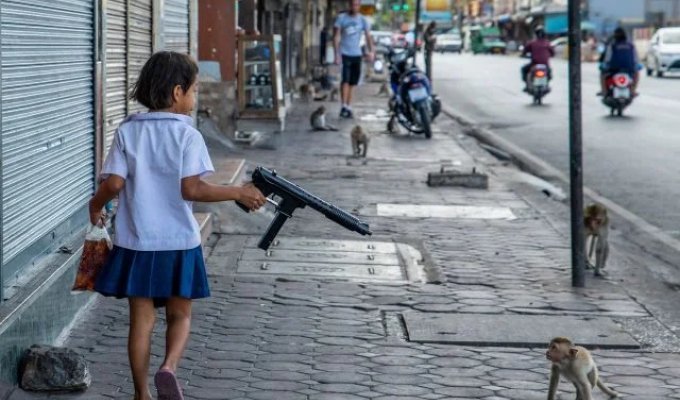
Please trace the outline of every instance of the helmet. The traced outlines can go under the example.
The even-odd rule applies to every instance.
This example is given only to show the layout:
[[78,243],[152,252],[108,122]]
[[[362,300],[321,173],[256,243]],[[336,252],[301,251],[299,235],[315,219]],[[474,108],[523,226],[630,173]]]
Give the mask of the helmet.
[[613,35],[615,40],[620,41],[625,41],[627,40],[627,36],[626,32],[623,28],[619,27],[618,26],[615,30]]
[[545,35],[545,29],[543,25],[537,25],[534,29],[534,31],[535,35],[539,38],[543,38]]

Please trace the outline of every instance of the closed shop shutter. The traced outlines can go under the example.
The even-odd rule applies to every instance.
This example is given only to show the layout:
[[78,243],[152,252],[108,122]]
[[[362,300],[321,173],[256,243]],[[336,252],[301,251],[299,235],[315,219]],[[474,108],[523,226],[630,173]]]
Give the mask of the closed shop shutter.
[[85,205],[93,190],[94,152],[94,68],[94,2],[90,0],[2,0],[0,4],[2,22],[1,41],[2,77],[1,110],[2,144],[2,264],[6,263],[66,220]]
[[165,7],[164,21],[165,27],[164,31],[165,37],[165,50],[170,50],[186,54],[190,54],[190,7],[189,0],[166,0],[164,7]]
[[[129,7],[128,58],[128,88],[132,88],[144,64],[152,54],[153,33],[152,18],[152,0],[128,0]],[[129,99],[128,113],[133,113],[146,110],[143,106]]]
[[105,155],[107,153],[117,127],[127,114],[127,95],[128,91],[127,72],[127,0],[108,0],[106,14],[106,77],[105,81],[106,89],[106,126],[104,144]]
[[128,114],[146,110],[142,106],[127,98],[134,84],[143,65],[151,55],[152,49],[152,0],[108,0],[106,14],[107,19],[106,26],[106,116],[105,153],[107,153],[114,134],[119,124]]

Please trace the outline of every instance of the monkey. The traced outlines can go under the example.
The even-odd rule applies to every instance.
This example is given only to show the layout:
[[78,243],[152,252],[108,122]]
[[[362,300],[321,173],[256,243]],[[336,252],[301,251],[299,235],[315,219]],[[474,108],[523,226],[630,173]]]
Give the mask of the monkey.
[[360,125],[356,125],[351,132],[351,142],[352,146],[353,156],[357,157],[361,157],[366,158],[367,150],[370,139],[364,130]]
[[294,92],[295,88],[295,80],[291,77],[290,77],[286,79],[286,83],[287,91],[292,92]]
[[337,97],[339,96],[339,90],[337,86],[335,85],[331,88],[330,93],[330,101],[337,101]]
[[618,393],[607,387],[599,376],[597,367],[589,351],[583,347],[573,345],[570,339],[563,337],[556,337],[552,339],[546,352],[546,358],[552,362],[549,386],[548,400],[554,400],[559,382],[560,374],[574,384],[577,394],[576,400],[592,400],[592,389],[596,386],[601,390],[608,395],[610,399],[619,397]]
[[[595,251],[595,255],[594,276],[603,276],[607,274],[604,270],[608,258],[609,252],[608,236],[609,234],[609,220],[607,210],[602,204],[594,203],[587,206],[584,211],[584,222],[586,238],[586,243],[590,242],[588,253],[588,259],[591,258],[593,250]],[[588,260],[587,267],[593,267]]]
[[306,83],[301,85],[299,89],[300,95],[303,100],[307,102],[311,101],[315,96],[315,91],[316,93],[314,86],[310,83]]
[[386,95],[384,96],[389,96],[389,88],[387,82],[383,82],[381,85],[377,94],[377,96],[381,96]]
[[317,110],[312,113],[310,117],[310,123],[313,131],[337,131],[338,129],[331,125],[326,123],[326,118],[325,120],[326,113],[326,109],[323,105],[319,107],[318,106]]

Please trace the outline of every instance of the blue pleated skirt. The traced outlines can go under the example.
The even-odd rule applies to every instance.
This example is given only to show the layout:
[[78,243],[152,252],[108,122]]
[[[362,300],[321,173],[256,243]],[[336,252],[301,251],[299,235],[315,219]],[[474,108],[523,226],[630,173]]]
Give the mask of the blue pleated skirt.
[[169,297],[179,297],[194,299],[209,297],[210,293],[204,260],[201,246],[188,250],[154,251],[137,251],[114,246],[105,265],[99,274],[95,286],[95,291],[105,296],[110,296],[118,298],[135,297],[152,298],[156,307],[163,306]]

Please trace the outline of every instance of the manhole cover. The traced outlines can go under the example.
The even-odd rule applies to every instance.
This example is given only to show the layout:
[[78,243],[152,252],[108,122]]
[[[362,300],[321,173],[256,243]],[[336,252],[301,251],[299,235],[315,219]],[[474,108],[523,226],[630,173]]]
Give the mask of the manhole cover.
[[468,219],[498,219],[513,220],[517,218],[510,208],[506,207],[474,206],[442,205],[392,204],[377,203],[377,215],[387,217],[435,218]]
[[609,318],[600,317],[594,318],[584,318],[565,316],[496,315],[486,314],[450,314],[443,316],[409,311],[403,314],[410,340],[416,342],[487,346],[532,347],[544,347],[554,336],[565,336],[571,338],[577,344],[588,347],[611,348],[639,348],[640,346],[631,336]]
[[387,281],[422,281],[423,277],[420,253],[414,247],[403,244],[388,242],[336,240],[305,238],[290,238],[282,237],[274,241],[269,251],[264,252],[256,248],[257,238],[247,239],[246,246],[239,257],[237,271],[241,273],[256,274],[297,275],[364,280]]

